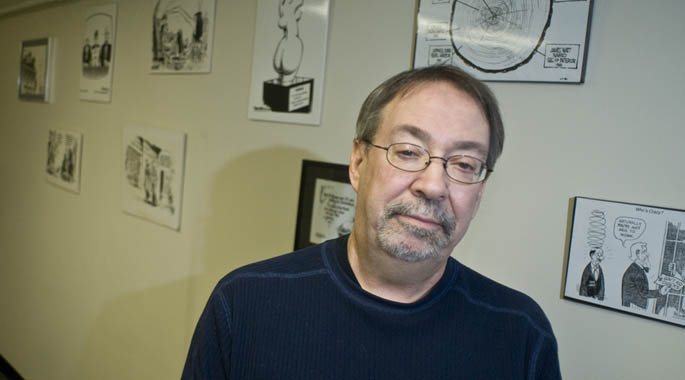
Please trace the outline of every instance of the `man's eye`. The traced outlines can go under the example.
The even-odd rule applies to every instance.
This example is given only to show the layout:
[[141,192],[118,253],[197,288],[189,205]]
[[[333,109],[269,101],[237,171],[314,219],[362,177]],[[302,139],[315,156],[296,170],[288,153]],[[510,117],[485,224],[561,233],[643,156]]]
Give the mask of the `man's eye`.
[[461,162],[457,162],[453,165],[455,166],[459,169],[463,171],[471,172],[475,172],[475,167],[467,162],[459,161]]
[[419,157],[419,153],[413,150],[398,150],[397,152],[396,150],[396,154],[399,158],[406,159],[415,159]]

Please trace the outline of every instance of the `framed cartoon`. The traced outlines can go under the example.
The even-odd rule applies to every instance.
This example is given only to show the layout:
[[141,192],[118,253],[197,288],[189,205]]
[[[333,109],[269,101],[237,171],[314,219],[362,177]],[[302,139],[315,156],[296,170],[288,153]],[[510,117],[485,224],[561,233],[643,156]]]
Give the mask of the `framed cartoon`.
[[123,138],[123,150],[122,154],[123,174],[123,212],[143,218],[175,230],[180,230],[181,220],[182,193],[184,178],[184,170],[186,139],[186,133],[164,129],[135,127],[131,126],[125,128]]
[[30,100],[44,102],[50,102],[50,84],[51,80],[53,39],[49,37],[45,38],[23,41],[21,45],[19,77],[18,80],[18,98],[24,100]]
[[211,69],[216,0],[157,0],[152,17],[152,53],[150,67],[150,72],[168,74],[209,73]]
[[271,0],[258,0],[254,49],[252,64],[252,79],[249,100],[248,115],[249,119],[315,125],[320,125],[324,84],[330,0],[293,0],[289,1]]
[[47,155],[45,170],[46,180],[51,183],[59,187],[78,194],[80,191],[80,174],[83,138],[81,133],[71,131],[51,129],[48,134]]
[[349,181],[349,174],[347,165],[305,160],[303,159],[295,240],[295,250],[318,244],[351,232],[354,216],[356,201],[356,193]]
[[83,44],[80,50],[81,79],[80,84],[80,98],[84,100],[107,103],[111,101],[114,54],[116,43],[116,27],[117,7],[116,3],[91,7],[87,11],[85,19],[85,31],[83,37]]
[[564,290],[564,298],[681,326],[685,326],[685,210],[681,210],[581,197],[575,197],[573,204],[573,215]]
[[458,66],[481,80],[571,83],[583,83],[593,0],[419,0],[414,56],[414,67],[420,67],[444,64]]

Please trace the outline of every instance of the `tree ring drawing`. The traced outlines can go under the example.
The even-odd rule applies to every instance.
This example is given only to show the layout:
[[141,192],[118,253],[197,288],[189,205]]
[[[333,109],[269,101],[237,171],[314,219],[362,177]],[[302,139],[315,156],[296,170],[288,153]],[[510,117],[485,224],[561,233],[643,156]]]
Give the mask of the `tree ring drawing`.
[[465,63],[480,71],[490,73],[502,73],[514,70],[530,61],[543,41],[552,17],[552,0],[479,0],[481,2],[454,0],[450,17],[449,34],[454,51]]

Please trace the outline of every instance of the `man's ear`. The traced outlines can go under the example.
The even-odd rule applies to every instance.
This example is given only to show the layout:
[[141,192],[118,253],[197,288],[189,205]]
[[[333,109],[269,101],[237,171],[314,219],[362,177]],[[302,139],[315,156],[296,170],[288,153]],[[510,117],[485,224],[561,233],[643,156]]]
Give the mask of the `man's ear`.
[[350,157],[349,172],[350,181],[355,191],[359,191],[358,190],[360,175],[360,168],[365,160],[366,158],[366,148],[365,144],[355,139],[353,142],[353,146]]

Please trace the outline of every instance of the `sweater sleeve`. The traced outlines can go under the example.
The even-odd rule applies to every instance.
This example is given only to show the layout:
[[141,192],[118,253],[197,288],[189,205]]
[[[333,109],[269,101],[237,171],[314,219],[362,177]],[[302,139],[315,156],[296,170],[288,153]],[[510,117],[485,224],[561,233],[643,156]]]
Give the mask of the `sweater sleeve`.
[[556,340],[553,336],[547,335],[543,335],[540,347],[535,359],[534,373],[529,378],[533,380],[561,380],[561,376],[558,355]]
[[229,379],[231,347],[230,312],[224,295],[216,289],[212,294],[197,324],[190,346],[182,376],[182,380],[219,379]]

